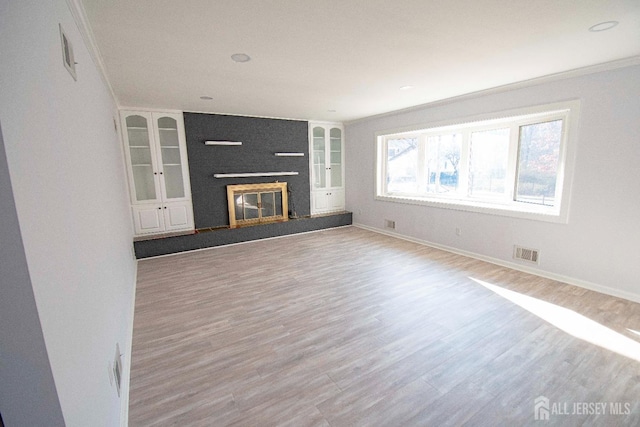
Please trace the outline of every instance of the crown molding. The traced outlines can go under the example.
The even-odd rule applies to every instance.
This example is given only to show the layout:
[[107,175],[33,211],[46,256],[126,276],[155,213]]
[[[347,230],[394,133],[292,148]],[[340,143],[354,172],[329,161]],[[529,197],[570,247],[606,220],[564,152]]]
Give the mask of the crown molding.
[[422,104],[388,112],[365,117],[344,122],[345,125],[349,125],[356,124],[387,117],[408,113],[427,108],[432,108],[447,105],[452,103],[489,95],[497,94],[515,90],[577,77],[640,65],[640,55],[617,60],[574,69],[503,85],[429,102]]
[[103,81],[107,87],[114,102],[118,108],[120,108],[118,99],[110,82],[107,75],[105,66],[99,49],[95,41],[95,37],[90,25],[83,6],[81,0],[66,0],[66,2],[91,58],[95,65]]

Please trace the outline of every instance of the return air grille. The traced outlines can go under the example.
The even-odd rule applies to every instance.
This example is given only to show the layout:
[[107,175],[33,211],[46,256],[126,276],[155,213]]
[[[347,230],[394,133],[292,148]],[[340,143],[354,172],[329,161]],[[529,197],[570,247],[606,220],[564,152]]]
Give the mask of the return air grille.
[[526,248],[515,245],[514,248],[514,259],[526,261],[531,263],[538,264],[539,260],[539,250]]

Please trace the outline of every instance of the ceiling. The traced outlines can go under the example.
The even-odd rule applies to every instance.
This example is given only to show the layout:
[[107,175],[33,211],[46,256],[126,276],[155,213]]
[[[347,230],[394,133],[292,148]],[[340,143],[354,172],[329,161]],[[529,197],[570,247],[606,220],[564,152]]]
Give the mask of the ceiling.
[[[640,55],[640,0],[249,0],[81,0],[109,81],[121,107],[166,109],[312,120],[349,121],[552,74]],[[608,31],[592,32],[589,27],[605,21],[619,21],[618,25]],[[250,62],[236,63],[230,57],[237,52],[251,56]]]

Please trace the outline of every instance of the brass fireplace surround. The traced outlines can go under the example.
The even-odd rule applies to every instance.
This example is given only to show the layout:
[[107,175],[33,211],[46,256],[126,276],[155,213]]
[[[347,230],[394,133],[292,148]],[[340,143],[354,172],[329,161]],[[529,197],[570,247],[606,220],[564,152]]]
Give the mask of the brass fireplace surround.
[[231,228],[268,222],[281,221],[288,221],[288,207],[287,182],[276,182],[274,183],[252,184],[227,185],[227,195],[229,214],[229,223]]

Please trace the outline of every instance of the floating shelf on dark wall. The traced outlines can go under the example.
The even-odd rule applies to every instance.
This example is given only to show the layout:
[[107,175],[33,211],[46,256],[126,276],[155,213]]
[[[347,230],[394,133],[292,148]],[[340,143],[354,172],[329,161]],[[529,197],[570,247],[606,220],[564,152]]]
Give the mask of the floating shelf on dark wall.
[[276,151],[275,156],[280,157],[304,157],[304,153],[302,152],[277,152]]
[[204,143],[205,145],[224,146],[238,146],[242,145],[242,142],[238,141],[205,141]]
[[292,171],[290,172],[265,172],[243,173],[224,173],[214,174],[214,178],[233,178],[254,177],[258,177],[281,176],[294,176],[299,174],[298,172]]

